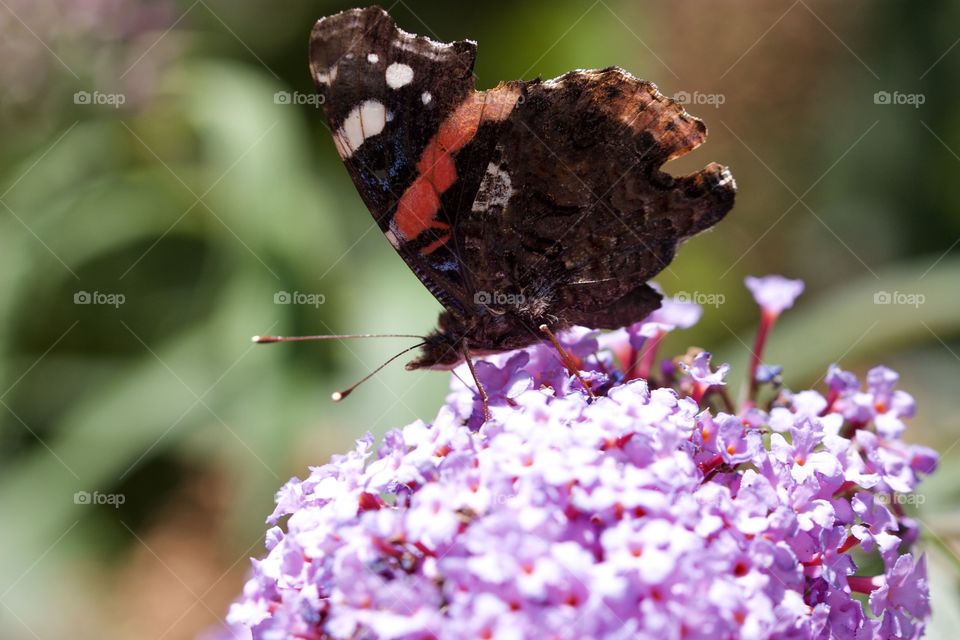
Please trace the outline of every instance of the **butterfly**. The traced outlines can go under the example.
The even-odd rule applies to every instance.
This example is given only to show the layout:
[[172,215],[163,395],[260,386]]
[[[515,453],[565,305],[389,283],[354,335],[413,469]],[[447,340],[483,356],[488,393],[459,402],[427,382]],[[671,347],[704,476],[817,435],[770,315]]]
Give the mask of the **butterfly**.
[[662,171],[660,166],[705,142],[706,126],[651,84],[619,68],[573,71],[551,80],[512,81],[478,92],[473,72],[477,43],[468,40],[444,43],[402,31],[380,6],[348,10],[319,20],[311,32],[309,51],[310,68],[336,148],[361,197],[384,236],[445,310],[408,369],[450,368],[474,356],[523,348],[573,324],[608,330],[640,321],[660,305],[661,296],[647,281],[670,264],[680,242],[716,224],[733,207],[736,185],[729,169],[714,163],[691,175],[676,177]]

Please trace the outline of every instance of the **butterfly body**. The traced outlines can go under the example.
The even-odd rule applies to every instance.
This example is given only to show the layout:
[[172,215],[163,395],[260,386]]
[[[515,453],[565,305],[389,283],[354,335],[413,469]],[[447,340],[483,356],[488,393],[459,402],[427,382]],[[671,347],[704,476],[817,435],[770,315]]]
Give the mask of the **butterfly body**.
[[669,264],[680,242],[718,222],[733,205],[735,185],[728,169],[714,163],[689,176],[675,177],[660,170],[664,163],[700,145],[706,137],[706,127],[650,84],[618,68],[573,71],[553,80],[513,81],[477,92],[472,71],[477,46],[468,40],[446,44],[403,32],[381,8],[350,10],[318,21],[311,38],[311,67],[338,152],[380,229],[415,274],[445,308],[412,368],[455,366],[467,352],[492,353],[523,347],[542,339],[541,325],[556,330],[575,324],[611,329],[639,321],[659,306],[660,295],[646,283]]

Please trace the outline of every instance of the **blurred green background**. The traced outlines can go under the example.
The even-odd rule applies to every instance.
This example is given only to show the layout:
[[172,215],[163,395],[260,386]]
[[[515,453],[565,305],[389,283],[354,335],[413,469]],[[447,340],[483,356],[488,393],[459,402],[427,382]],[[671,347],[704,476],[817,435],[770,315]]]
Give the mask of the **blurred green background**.
[[[403,341],[253,346],[253,333],[422,332],[432,327],[439,307],[376,231],[339,160],[316,107],[302,103],[313,91],[306,63],[307,36],[315,19],[349,6],[326,1],[130,0],[0,0],[0,526],[0,638],[189,638],[215,625],[241,587],[249,556],[259,554],[273,493],[284,480],[344,449],[359,434],[432,418],[446,390],[447,375],[390,368],[339,406],[327,398],[405,345]],[[713,300],[698,328],[670,338],[665,354],[705,346],[742,373],[758,312],[741,284],[745,274],[781,273],[806,280],[808,290],[774,333],[768,360],[786,365],[785,380],[793,389],[818,384],[831,361],[862,374],[880,361],[902,372],[902,385],[918,397],[920,411],[907,438],[943,452],[942,471],[923,486],[918,516],[930,558],[935,614],[930,637],[951,638],[960,624],[958,476],[960,425],[955,404],[960,368],[960,4],[820,0],[668,3],[630,0],[488,2],[461,7],[438,1],[396,1],[390,11],[405,29],[442,39],[475,38],[480,44],[477,74],[484,89],[504,79],[556,76],[572,68],[620,65],[672,95],[683,91],[712,132],[709,144],[669,166],[677,174],[715,160],[731,166],[740,188],[737,208],[715,231],[690,241],[660,283],[666,291]],[[308,294],[320,304],[274,304],[277,292]]]

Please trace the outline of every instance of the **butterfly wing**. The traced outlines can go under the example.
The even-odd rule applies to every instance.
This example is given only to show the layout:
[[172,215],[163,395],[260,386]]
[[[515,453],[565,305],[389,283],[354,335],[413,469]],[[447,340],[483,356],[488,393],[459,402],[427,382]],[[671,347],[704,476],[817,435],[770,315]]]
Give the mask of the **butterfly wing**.
[[457,213],[450,203],[462,199],[462,180],[458,180],[454,156],[471,137],[470,131],[479,110],[463,106],[476,94],[472,72],[477,45],[469,40],[446,44],[402,31],[381,7],[348,10],[317,21],[310,39],[310,66],[336,147],[361,196],[381,230],[416,275],[447,310],[463,317],[471,312],[466,280],[451,240]]
[[728,169],[714,163],[689,176],[675,177],[660,170],[663,164],[704,143],[707,128],[674,101],[660,94],[654,84],[637,79],[619,68],[596,71],[575,71],[552,81],[530,83],[524,87],[523,100],[498,129],[494,150],[484,178],[461,227],[464,265],[468,271],[494,276],[477,281],[477,288],[496,288],[507,302],[523,300],[524,306],[512,310],[530,326],[545,321],[559,326],[580,323],[599,328],[614,328],[640,320],[659,305],[659,296],[645,283],[670,264],[680,242],[718,222],[733,206],[736,185]]
[[311,67],[338,152],[380,229],[417,276],[446,309],[423,355],[413,367],[454,363],[465,341],[477,349],[495,351],[523,346],[538,339],[541,322],[558,328],[577,322],[601,328],[620,326],[641,319],[659,305],[660,296],[645,283],[668,265],[681,241],[717,222],[732,208],[735,186],[727,169],[713,164],[690,176],[672,177],[659,167],[704,142],[705,126],[650,84],[617,69],[572,72],[556,80],[506,83],[488,91],[476,91],[472,72],[477,46],[472,42],[440,43],[401,31],[381,8],[354,9],[318,21],[309,45]]

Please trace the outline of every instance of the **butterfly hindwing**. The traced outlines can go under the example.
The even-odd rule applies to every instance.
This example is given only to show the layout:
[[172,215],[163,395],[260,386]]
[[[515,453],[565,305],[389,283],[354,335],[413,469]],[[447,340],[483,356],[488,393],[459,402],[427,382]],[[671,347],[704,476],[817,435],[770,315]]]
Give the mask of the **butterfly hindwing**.
[[658,296],[644,289],[645,282],[669,265],[679,242],[715,224],[731,208],[736,187],[727,169],[714,164],[690,176],[676,178],[660,170],[663,163],[700,145],[706,137],[705,127],[673,101],[661,95],[653,84],[636,79],[620,69],[574,72],[552,81],[528,83],[523,100],[504,124],[485,179],[463,224],[465,269],[494,277],[478,284],[481,289],[511,287],[507,301],[522,298],[533,315],[527,321],[535,326],[541,319],[536,314],[555,317],[560,324],[583,323],[606,329],[643,317],[658,306]]

